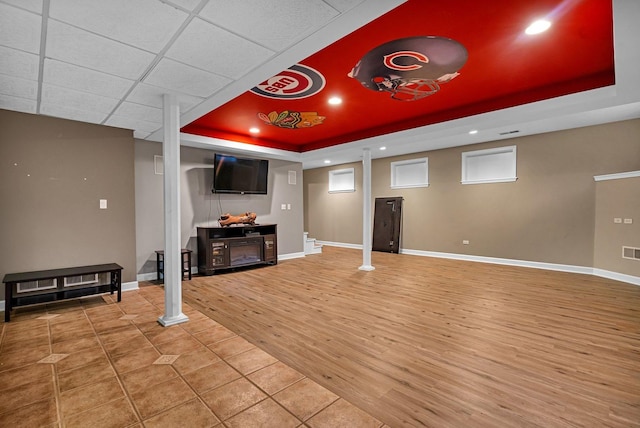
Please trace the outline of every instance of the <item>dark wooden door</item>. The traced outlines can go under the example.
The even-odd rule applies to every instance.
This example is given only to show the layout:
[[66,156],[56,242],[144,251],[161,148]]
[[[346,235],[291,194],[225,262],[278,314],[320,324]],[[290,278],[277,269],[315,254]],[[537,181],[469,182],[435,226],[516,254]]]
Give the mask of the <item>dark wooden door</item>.
[[374,209],[373,241],[372,250],[376,251],[398,253],[400,246],[401,210],[403,197],[387,197],[385,198],[376,198]]

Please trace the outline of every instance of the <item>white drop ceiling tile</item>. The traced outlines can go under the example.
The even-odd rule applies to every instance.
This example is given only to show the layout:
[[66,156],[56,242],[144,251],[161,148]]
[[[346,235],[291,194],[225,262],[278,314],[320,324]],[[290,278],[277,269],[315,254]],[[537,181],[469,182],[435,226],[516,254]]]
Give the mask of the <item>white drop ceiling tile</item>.
[[148,132],[142,131],[134,130],[133,136],[137,139],[144,139],[150,135],[152,134],[152,132]]
[[43,82],[76,90],[109,97],[114,98],[122,98],[134,83],[134,81],[103,73],[86,68],[50,59],[45,59],[43,74]]
[[363,3],[363,0],[324,0],[335,9],[339,10],[341,12],[345,12],[355,7],[361,3]]
[[50,7],[50,16],[59,20],[104,36],[119,41],[156,53],[163,49],[188,17],[187,13],[157,0],[81,0],[52,0]]
[[39,113],[44,115],[61,118],[83,122],[101,124],[108,115],[109,114],[85,109],[80,110],[52,102],[42,100]]
[[70,109],[83,111],[86,110],[103,113],[110,113],[117,105],[119,100],[114,98],[110,98],[98,95],[73,90],[73,89],[56,86],[48,84],[42,84],[42,104],[65,106]]
[[37,109],[37,101],[5,95],[0,95],[0,109],[3,109],[28,113],[36,113]]
[[195,17],[167,52],[166,56],[201,69],[213,72],[217,74],[236,79],[267,60],[275,53],[270,50]]
[[154,54],[96,35],[60,22],[50,19],[48,25],[46,56],[48,57],[106,73],[129,79],[138,79],[145,71],[155,58]]
[[177,96],[181,113],[185,112],[189,110],[204,101],[204,98],[194,96],[174,91],[170,91],[165,88],[161,88],[156,86],[141,83],[136,85],[129,95],[126,100],[135,103],[163,109],[163,94],[167,93],[171,93]]
[[227,78],[185,65],[169,59],[163,58],[147,76],[144,81],[149,84],[192,95],[206,98],[231,81]]
[[43,0],[2,0],[3,2],[40,14],[42,14],[43,6]]
[[0,45],[9,47],[37,54],[40,52],[40,40],[42,19],[39,15],[16,8],[6,4],[0,3]]
[[33,100],[37,100],[38,82],[33,80],[27,80],[12,76],[0,75],[0,94],[29,99]]
[[29,53],[18,50],[0,46],[0,74],[8,75],[33,80],[37,80],[39,71],[39,56],[34,54]]
[[128,117],[112,115],[105,123],[107,125],[127,129],[131,129],[136,131],[145,132],[151,133],[161,128],[162,126],[161,124],[143,121]]
[[153,123],[162,124],[163,120],[163,110],[158,108],[146,106],[129,102],[123,102],[116,110],[113,114],[119,116],[123,116],[129,118]]
[[338,15],[337,11],[321,0],[271,0],[221,1],[223,0],[209,2],[200,13],[201,16],[222,27],[228,29],[241,36],[246,37],[271,49],[280,50],[299,40],[327,23]]
[[192,11],[198,6],[201,0],[170,0],[170,3],[183,8],[187,10]]

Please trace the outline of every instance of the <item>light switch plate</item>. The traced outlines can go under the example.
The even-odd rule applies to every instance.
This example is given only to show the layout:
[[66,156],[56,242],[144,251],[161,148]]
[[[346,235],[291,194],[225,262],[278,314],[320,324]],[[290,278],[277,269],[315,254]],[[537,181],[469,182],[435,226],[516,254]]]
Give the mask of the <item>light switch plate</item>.
[[100,209],[107,209],[107,200],[105,199],[100,199]]

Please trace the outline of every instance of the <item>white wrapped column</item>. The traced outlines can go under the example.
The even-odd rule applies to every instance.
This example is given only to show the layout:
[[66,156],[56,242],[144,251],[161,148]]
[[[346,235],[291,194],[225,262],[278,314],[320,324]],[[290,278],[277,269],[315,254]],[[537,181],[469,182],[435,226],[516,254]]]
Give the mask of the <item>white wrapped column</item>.
[[182,271],[180,211],[180,152],[179,129],[179,106],[176,95],[163,94],[164,122],[163,159],[164,165],[164,278],[165,302],[165,314],[157,320],[162,326],[169,326],[189,321],[188,317],[182,313],[182,295],[181,291]]
[[372,238],[372,224],[371,201],[371,154],[370,149],[366,148],[363,151],[363,180],[362,184],[363,192],[363,263],[358,270],[371,271],[375,269],[371,264]]

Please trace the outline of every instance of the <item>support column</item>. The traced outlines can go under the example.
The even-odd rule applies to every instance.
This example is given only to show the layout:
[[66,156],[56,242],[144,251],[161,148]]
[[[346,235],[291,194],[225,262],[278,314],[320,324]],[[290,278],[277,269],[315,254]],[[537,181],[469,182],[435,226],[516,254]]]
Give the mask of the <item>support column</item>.
[[375,269],[371,264],[372,238],[371,191],[371,154],[370,149],[366,148],[363,151],[363,182],[362,184],[363,192],[363,263],[358,270],[371,271]]
[[165,301],[165,314],[157,320],[164,327],[185,322],[189,320],[187,316],[182,313],[182,291],[181,287],[182,275],[181,240],[180,201],[180,152],[179,129],[179,104],[175,95],[163,94],[163,102],[164,138],[163,142],[164,186],[164,279]]

